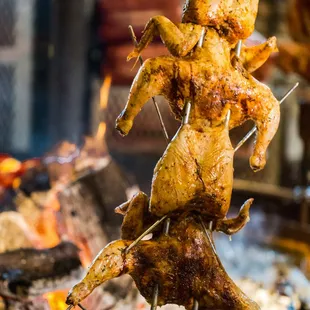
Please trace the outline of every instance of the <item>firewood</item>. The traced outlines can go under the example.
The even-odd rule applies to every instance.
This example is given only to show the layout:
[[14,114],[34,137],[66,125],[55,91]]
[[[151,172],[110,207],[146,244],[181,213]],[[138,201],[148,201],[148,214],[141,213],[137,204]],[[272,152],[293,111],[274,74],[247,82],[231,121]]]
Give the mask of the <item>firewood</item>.
[[77,281],[81,274],[81,263],[78,254],[78,248],[70,242],[64,242],[53,248],[40,250],[29,248],[16,250],[0,254],[0,296],[12,296],[18,298],[25,298],[29,296],[37,296],[50,291],[70,288],[71,284]]

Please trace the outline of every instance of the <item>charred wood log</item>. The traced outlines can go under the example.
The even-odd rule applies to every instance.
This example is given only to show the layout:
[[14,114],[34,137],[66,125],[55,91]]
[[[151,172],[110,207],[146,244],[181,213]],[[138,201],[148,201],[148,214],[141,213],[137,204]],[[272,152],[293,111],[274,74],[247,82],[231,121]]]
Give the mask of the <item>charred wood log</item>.
[[62,243],[51,249],[38,250],[29,248],[16,250],[0,254],[0,296],[12,296],[24,298],[30,296],[37,296],[50,291],[69,288],[81,275],[81,263],[78,254],[78,248],[71,243]]
[[83,245],[88,251],[92,260],[102,248],[110,241],[119,237],[119,230],[122,218],[114,213],[114,208],[127,200],[126,190],[130,187],[130,182],[125,175],[114,161],[109,160],[106,166],[99,170],[87,173],[68,186],[66,189],[59,194],[60,210],[64,224],[64,228],[70,240],[74,240],[79,246]]

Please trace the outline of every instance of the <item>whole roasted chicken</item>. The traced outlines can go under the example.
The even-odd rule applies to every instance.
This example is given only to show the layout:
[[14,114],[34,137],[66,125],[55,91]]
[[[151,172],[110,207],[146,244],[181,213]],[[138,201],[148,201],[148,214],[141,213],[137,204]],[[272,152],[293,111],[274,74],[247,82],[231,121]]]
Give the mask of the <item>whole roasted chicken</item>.
[[226,38],[221,36],[215,28],[207,27],[204,41],[201,47],[196,47],[190,55],[180,58],[165,56],[147,60],[139,72],[132,85],[127,105],[117,121],[117,128],[124,136],[130,131],[134,119],[148,99],[157,95],[163,95],[168,101],[175,116],[180,119],[183,114],[184,104],[187,99],[192,103],[191,117],[187,126],[182,127],[156,166],[154,173],[150,203],[150,211],[158,216],[169,214],[173,211],[181,211],[193,209],[203,213],[209,213],[216,217],[221,217],[225,216],[229,207],[233,177],[233,149],[230,143],[228,131],[224,129],[225,120],[229,109],[231,113],[229,124],[230,129],[242,124],[247,120],[252,119],[256,124],[258,131],[256,142],[250,164],[254,171],[259,171],[264,167],[267,148],[278,128],[280,114],[279,105],[269,88],[254,79],[244,68],[238,58],[234,57],[232,65],[231,56],[232,46]]
[[85,278],[72,289],[67,300],[68,304],[76,305],[89,295],[96,287],[110,279],[126,274],[130,274],[134,280],[141,294],[151,303],[155,284],[159,285],[158,305],[160,306],[171,303],[184,306],[191,310],[195,299],[199,302],[199,309],[204,310],[228,309],[227,310],[259,309],[258,305],[249,299],[234,283],[228,276],[214,250],[213,240],[209,239],[204,232],[198,215],[190,215],[186,217],[182,216],[177,220],[172,221],[169,235],[155,235],[153,239],[148,241],[142,241],[127,253],[126,249],[132,241],[126,240],[118,240],[108,245],[101,251],[89,270]]

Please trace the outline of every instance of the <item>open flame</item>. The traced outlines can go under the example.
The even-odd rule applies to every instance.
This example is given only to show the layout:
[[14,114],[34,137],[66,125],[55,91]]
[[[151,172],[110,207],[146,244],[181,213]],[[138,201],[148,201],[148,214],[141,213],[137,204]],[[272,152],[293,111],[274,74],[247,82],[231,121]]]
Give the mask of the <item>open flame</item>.
[[[18,203],[19,211],[29,226],[33,228],[39,239],[33,245],[37,248],[51,248],[57,246],[61,241],[61,236],[66,234],[74,237],[75,233],[70,234],[70,225],[65,225],[68,227],[61,227],[62,223],[58,221],[58,214],[60,210],[60,203],[58,199],[58,193],[75,177],[63,178],[56,178],[51,189],[47,192],[34,192],[29,197],[25,195],[19,190],[20,178],[26,170],[34,167],[39,162],[36,160],[32,160],[25,162],[21,162],[5,154],[0,155],[0,187],[15,189],[20,200]],[[108,153],[105,138],[107,126],[105,117],[112,80],[111,75],[106,76],[100,89],[100,103],[98,109],[102,118],[100,121],[96,134],[91,137],[85,137],[85,143],[78,156],[71,164],[74,172],[79,171],[78,163],[86,168],[92,167],[103,158],[107,157]],[[68,291],[65,290],[61,291],[54,291],[44,294],[43,297],[48,303],[51,310],[64,310],[68,308],[65,302]],[[87,268],[93,259],[91,250],[89,249],[87,240],[83,240],[77,236],[76,240],[71,240],[77,245],[80,250],[80,259],[83,266]],[[49,159],[59,159],[56,155],[53,157],[49,156]],[[60,166],[59,170],[63,168],[63,164],[57,160]],[[49,166],[55,162],[48,163],[43,162]]]
[[[100,90],[100,110],[102,114],[105,114],[105,112],[107,108],[109,95],[112,81],[112,79],[111,75],[107,75],[109,76],[106,76]],[[101,121],[98,128],[96,136],[96,140],[103,140],[106,132],[106,122],[103,120],[101,120]]]
[[69,291],[65,290],[63,291],[58,291],[44,294],[43,297],[47,300],[51,310],[66,310],[68,306],[65,302],[68,292]]

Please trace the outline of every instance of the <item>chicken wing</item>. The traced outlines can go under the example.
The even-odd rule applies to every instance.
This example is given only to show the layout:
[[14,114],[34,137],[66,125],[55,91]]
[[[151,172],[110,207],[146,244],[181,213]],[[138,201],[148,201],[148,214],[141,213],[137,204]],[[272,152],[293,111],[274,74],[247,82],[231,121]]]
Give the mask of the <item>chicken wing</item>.
[[76,305],[84,299],[99,285],[113,278],[128,273],[134,280],[139,290],[149,303],[151,303],[155,284],[159,285],[158,305],[160,306],[171,303],[184,306],[191,310],[195,299],[199,302],[199,309],[206,309],[236,310],[249,309],[254,310],[259,309],[258,305],[246,296],[234,283],[228,276],[214,250],[213,240],[207,238],[197,217],[190,215],[171,222],[170,235],[162,235],[150,241],[142,241],[127,253],[126,248],[132,242],[120,240],[112,243],[102,250],[90,268],[85,278],[70,291],[67,300],[67,304]]

